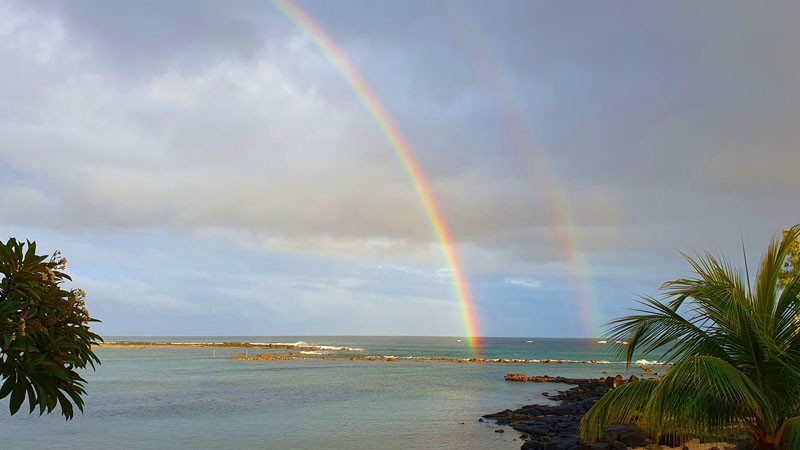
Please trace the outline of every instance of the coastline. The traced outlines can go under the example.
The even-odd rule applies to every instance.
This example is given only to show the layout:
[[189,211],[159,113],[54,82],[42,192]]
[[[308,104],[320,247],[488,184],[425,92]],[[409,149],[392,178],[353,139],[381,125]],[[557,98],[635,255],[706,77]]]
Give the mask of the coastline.
[[515,410],[508,409],[497,413],[484,415],[482,419],[491,420],[500,425],[508,425],[522,434],[523,443],[520,449],[527,450],[577,450],[623,449],[646,446],[655,443],[634,425],[609,426],[601,443],[583,443],[578,440],[578,428],[582,417],[598,399],[616,386],[629,381],[635,381],[635,377],[625,380],[620,376],[595,379],[581,379],[543,376],[521,379],[520,374],[508,374],[506,380],[539,383],[555,383],[574,386],[547,397],[559,403],[555,405],[542,405],[536,404],[524,406]]
[[610,390],[624,383],[637,381],[637,377],[633,376],[626,380],[619,376],[594,379],[587,379],[509,374],[504,378],[508,381],[542,383],[556,383],[573,386],[568,389],[546,397],[559,402],[555,405],[532,404],[513,410],[508,409],[496,413],[483,415],[480,420],[490,420],[499,425],[508,426],[519,432],[523,441],[521,450],[651,450],[734,450],[740,448],[735,444],[724,442],[703,443],[696,438],[675,447],[658,443],[649,437],[634,424],[606,426],[602,440],[594,443],[582,442],[578,436],[578,430],[581,419],[594,403]]

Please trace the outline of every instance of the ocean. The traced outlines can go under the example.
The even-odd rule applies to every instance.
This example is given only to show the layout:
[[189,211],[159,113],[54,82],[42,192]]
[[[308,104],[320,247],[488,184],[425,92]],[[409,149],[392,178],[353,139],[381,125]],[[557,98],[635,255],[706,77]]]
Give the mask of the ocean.
[[[15,416],[9,416],[7,398],[0,403],[0,430],[3,449],[95,449],[99,450],[214,449],[516,449],[522,444],[516,431],[478,420],[482,415],[534,403],[550,402],[542,393],[566,389],[566,385],[508,382],[503,377],[508,373],[573,377],[642,374],[635,364],[629,372],[612,353],[613,344],[600,344],[594,339],[485,338],[480,349],[481,358],[582,361],[558,363],[466,363],[435,361],[427,358],[473,358],[465,339],[445,337],[348,337],[270,336],[140,337],[106,337],[107,342],[137,341],[158,342],[231,342],[295,343],[321,347],[313,351],[339,356],[339,360],[307,359],[278,361],[254,361],[231,359],[230,354],[244,353],[245,349],[192,347],[102,348],[95,350],[102,362],[96,372],[85,371],[88,387],[84,413],[67,422],[59,415],[27,415],[25,408]],[[415,357],[391,362],[346,359],[346,355]],[[287,350],[248,348],[248,354],[283,352]],[[657,372],[666,366],[653,366]]]

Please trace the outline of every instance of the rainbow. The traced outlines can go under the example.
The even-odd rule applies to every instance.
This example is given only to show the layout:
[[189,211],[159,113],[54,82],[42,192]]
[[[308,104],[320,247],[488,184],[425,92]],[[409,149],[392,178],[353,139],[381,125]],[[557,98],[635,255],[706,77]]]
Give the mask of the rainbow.
[[[596,297],[590,282],[592,277],[590,267],[581,249],[581,245],[571,216],[568,198],[547,155],[538,144],[523,107],[518,101],[507,75],[501,70],[502,66],[485,46],[473,30],[478,28],[469,25],[456,2],[445,2],[446,10],[451,14],[447,17],[452,20],[456,36],[460,38],[465,51],[477,63],[473,65],[486,83],[492,88],[495,99],[500,103],[505,127],[516,144],[518,158],[524,162],[517,167],[527,167],[535,174],[531,178],[538,186],[538,191],[550,193],[545,198],[548,212],[555,226],[555,237],[567,264],[568,276],[571,281],[571,289],[576,301],[578,319],[583,329],[584,337],[595,337],[599,335],[600,328]],[[531,158],[523,149],[534,153]]]
[[391,117],[366,81],[349,61],[346,55],[339,49],[331,38],[310,16],[289,0],[273,0],[276,7],[310,38],[327,57],[336,68],[375,120],[405,169],[430,221],[436,238],[442,247],[446,263],[452,271],[454,290],[460,306],[466,339],[475,357],[479,355],[479,335],[477,319],[469,286],[460,261],[454,241],[444,216],[435,199],[430,186],[414,156],[410,147]]

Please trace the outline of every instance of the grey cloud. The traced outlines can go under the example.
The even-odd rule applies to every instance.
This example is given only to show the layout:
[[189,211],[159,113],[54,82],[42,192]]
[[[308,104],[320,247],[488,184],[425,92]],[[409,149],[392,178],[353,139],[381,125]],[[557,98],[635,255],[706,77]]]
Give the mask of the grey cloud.
[[209,1],[195,1],[115,3],[88,0],[75,2],[49,1],[31,5],[45,15],[58,17],[66,34],[74,46],[84,53],[97,55],[96,60],[103,62],[103,68],[123,77],[149,75],[162,72],[165,67],[197,69],[231,59],[242,61],[250,60],[271,38],[285,34],[289,27],[279,19],[269,3],[254,1],[239,1],[234,4]]
[[[734,223],[754,236],[793,222],[797,134],[791,118],[798,116],[797,65],[788,57],[797,33],[791,25],[798,12],[791,4],[755,10],[745,5],[713,10],[707,6],[657,5],[650,8],[620,3],[607,10],[594,5],[509,2],[499,8],[485,4],[418,5],[303,4],[335,37],[361,69],[399,123],[421,163],[458,241],[481,255],[494,254],[497,260],[543,263],[568,260],[558,242],[571,224],[585,251],[601,261],[639,247],[658,254],[684,247],[679,241],[689,230],[708,240],[722,224]],[[427,253],[434,237],[408,179],[376,126],[324,56],[269,4],[53,2],[30,5],[3,4],[13,18],[0,50],[13,69],[0,74],[0,93],[14,102],[0,105],[0,159],[12,175],[1,179],[0,205],[17,224],[39,225],[53,210],[65,227],[172,228],[199,233],[217,227],[254,237],[267,249],[382,255]],[[653,243],[648,230],[667,221],[675,228]],[[500,81],[513,96],[510,104],[494,84]],[[556,178],[543,177],[542,163],[551,165]],[[562,204],[568,206],[569,218],[559,217]]]
[[208,308],[186,300],[178,299],[163,293],[157,288],[147,283],[125,277],[111,281],[94,280],[89,278],[76,277],[74,281],[76,285],[79,285],[88,290],[97,298],[102,298],[106,308],[110,306],[126,308],[135,308],[150,313],[163,313],[195,315],[208,312]]

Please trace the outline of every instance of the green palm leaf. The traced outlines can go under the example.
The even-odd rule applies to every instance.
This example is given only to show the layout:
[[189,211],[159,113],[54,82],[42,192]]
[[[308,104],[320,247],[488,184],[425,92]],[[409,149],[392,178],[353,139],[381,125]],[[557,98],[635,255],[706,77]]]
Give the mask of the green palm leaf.
[[665,425],[670,433],[684,436],[697,435],[711,435],[716,430],[736,431],[746,429],[750,424],[750,420],[758,421],[770,429],[775,429],[775,417],[766,398],[754,383],[735,367],[728,362],[712,356],[691,356],[685,358],[675,365],[663,378],[647,404],[641,423],[644,429],[653,432],[664,431]]
[[580,426],[581,439],[595,441],[602,437],[603,429],[607,424],[612,424],[636,422],[640,419],[651,396],[659,384],[659,380],[641,380],[634,382],[626,383],[611,391],[598,400],[582,419]]
[[780,441],[781,448],[790,449],[796,449],[800,448],[800,416],[787,419],[783,426],[782,435]]
[[735,438],[745,433],[749,434],[759,449],[800,448],[800,292],[800,275],[786,272],[786,260],[796,252],[800,224],[784,232],[783,239],[771,240],[752,283],[747,270],[742,274],[727,259],[704,253],[685,257],[694,272],[694,276],[670,281],[662,285],[664,299],[643,297],[635,314],[611,322],[609,332],[611,339],[629,341],[628,347],[619,350],[630,364],[636,354],[659,353],[668,360],[679,360],[660,381],[652,380],[629,383],[608,393],[593,406],[581,421],[581,436],[588,440],[599,439],[606,424],[634,422],[653,435],[670,435],[677,438],[693,436]]

